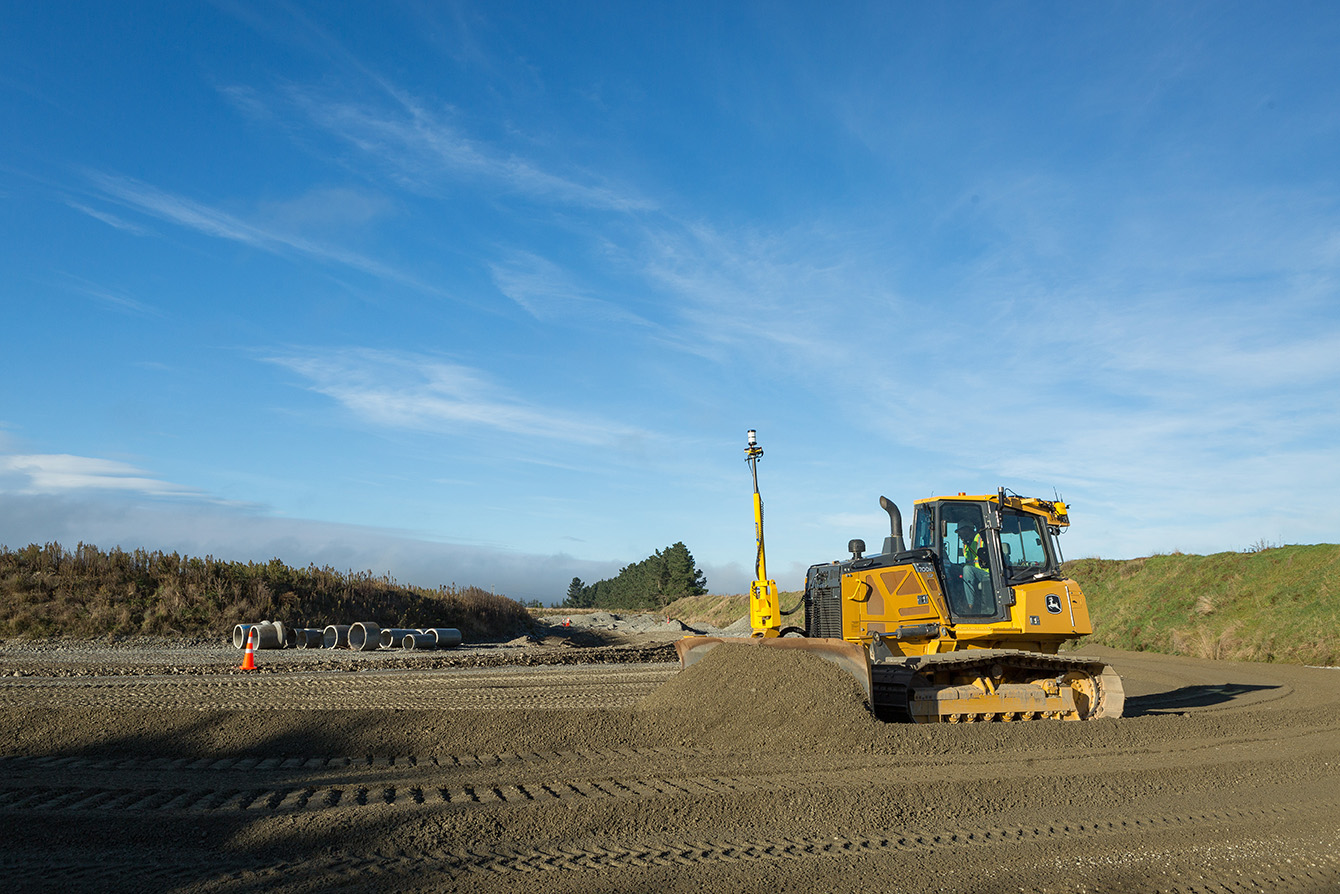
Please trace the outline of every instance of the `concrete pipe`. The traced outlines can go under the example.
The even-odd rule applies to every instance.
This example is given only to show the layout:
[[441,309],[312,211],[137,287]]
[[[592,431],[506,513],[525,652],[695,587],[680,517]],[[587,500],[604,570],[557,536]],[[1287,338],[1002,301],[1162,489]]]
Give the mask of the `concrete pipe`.
[[430,634],[419,632],[409,632],[404,635],[402,642],[402,648],[405,650],[432,650],[436,648],[436,639]]
[[348,643],[349,625],[329,625],[324,629],[323,638],[323,644],[324,648],[331,649],[347,647]]
[[277,632],[278,648],[283,649],[290,648],[292,644],[291,640],[292,628],[287,626],[281,621],[275,621],[274,626]]
[[244,649],[254,629],[257,636],[256,649],[274,649],[283,648],[280,644],[280,629],[273,623],[265,621],[258,624],[239,624],[235,626],[233,633],[233,643],[236,649]]
[[295,647],[302,649],[318,649],[323,647],[324,633],[323,629],[317,628],[300,628],[294,631]]
[[413,629],[393,628],[385,628],[380,630],[379,643],[381,649],[393,649],[402,647],[404,637],[408,634],[419,632]]
[[349,628],[348,637],[348,643],[350,648],[357,651],[370,651],[378,648],[380,641],[380,627],[373,622],[357,622]]
[[463,639],[460,629],[450,628],[431,628],[420,631],[433,637],[437,648],[451,648],[460,645]]
[[280,628],[277,624],[266,621],[254,626],[257,637],[256,644],[257,649],[281,649]]
[[249,637],[252,624],[237,624],[233,630],[232,639],[234,647],[240,650],[245,648],[247,638]]

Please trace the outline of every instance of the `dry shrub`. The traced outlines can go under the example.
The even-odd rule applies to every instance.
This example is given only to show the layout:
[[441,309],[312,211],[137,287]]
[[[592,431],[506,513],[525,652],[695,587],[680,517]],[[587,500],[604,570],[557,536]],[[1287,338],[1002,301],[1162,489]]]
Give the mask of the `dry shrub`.
[[1241,660],[1246,658],[1254,649],[1242,640],[1238,634],[1241,624],[1235,621],[1219,633],[1205,626],[1172,631],[1173,646],[1176,653],[1214,660]]
[[0,635],[49,636],[154,633],[216,633],[230,629],[235,623],[268,619],[309,626],[370,620],[383,626],[459,628],[470,637],[512,634],[530,624],[525,610],[518,602],[475,587],[444,586],[433,589],[399,585],[393,578],[365,572],[340,573],[329,567],[291,568],[277,559],[261,564],[183,557],[175,553],[113,550],[105,553],[83,543],[71,554],[55,543],[13,551],[0,546]]
[[1134,576],[1139,573],[1144,569],[1146,562],[1146,557],[1141,557],[1121,563],[1120,568],[1120,575],[1124,578],[1128,578]]

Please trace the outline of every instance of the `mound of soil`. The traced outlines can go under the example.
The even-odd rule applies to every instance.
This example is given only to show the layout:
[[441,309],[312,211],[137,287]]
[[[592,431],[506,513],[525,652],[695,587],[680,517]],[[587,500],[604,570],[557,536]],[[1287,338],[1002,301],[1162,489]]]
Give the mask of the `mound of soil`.
[[747,747],[764,741],[775,747],[781,741],[812,746],[831,739],[833,730],[842,730],[844,736],[871,729],[876,722],[868,710],[861,686],[845,671],[817,656],[797,651],[723,644],[709,651],[701,660],[671,678],[638,704],[638,713],[648,742],[664,735],[664,741],[726,748]]

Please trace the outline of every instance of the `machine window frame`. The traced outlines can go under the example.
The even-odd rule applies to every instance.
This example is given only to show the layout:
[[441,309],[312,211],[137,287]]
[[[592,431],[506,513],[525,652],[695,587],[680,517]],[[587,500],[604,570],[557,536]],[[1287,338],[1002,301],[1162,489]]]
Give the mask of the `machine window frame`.
[[[945,587],[948,591],[951,614],[966,623],[985,623],[1001,619],[1008,614],[1010,601],[1007,597],[1010,591],[1004,585],[998,529],[991,527],[986,507],[975,501],[945,500],[936,505],[935,528],[936,552],[940,557]],[[949,539],[949,526],[963,521],[968,506],[975,519],[987,553],[989,574],[981,595],[990,601],[980,611],[967,612],[967,594],[962,547],[956,535]],[[954,544],[952,557],[948,544]],[[945,512],[953,506],[953,511]]]

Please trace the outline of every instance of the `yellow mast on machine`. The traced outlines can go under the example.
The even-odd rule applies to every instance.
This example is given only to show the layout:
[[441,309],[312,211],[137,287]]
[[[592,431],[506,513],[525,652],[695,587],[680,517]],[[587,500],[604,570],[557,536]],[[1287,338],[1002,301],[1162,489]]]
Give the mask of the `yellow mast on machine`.
[[781,627],[781,612],[778,588],[776,582],[767,578],[763,525],[763,505],[758,485],[757,464],[764,452],[758,445],[755,430],[748,430],[747,435],[748,445],[745,449],[746,459],[750,466],[753,482],[753,496],[756,536],[756,579],[751,583],[750,604],[750,621],[754,636],[765,637],[779,637]]

